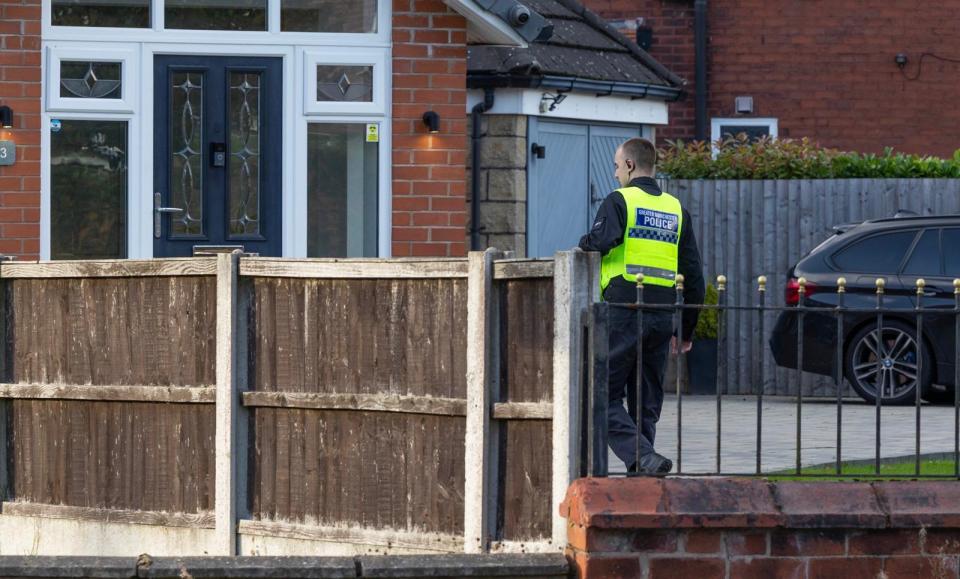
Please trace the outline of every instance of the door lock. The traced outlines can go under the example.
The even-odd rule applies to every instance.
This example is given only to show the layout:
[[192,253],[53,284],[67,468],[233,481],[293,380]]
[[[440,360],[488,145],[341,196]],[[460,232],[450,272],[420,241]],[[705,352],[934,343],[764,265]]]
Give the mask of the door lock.
[[162,214],[175,214],[184,212],[182,208],[166,207],[162,207],[162,194],[158,190],[154,195],[154,237],[157,239],[161,238],[162,232]]

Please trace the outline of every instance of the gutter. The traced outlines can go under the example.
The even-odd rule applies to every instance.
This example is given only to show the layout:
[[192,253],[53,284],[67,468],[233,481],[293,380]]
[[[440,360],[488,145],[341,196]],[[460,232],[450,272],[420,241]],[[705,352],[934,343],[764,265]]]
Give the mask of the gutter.
[[480,251],[480,226],[479,222],[480,216],[480,203],[479,199],[480,187],[480,147],[482,135],[480,127],[480,116],[493,107],[495,99],[494,87],[485,87],[484,92],[484,97],[483,101],[475,105],[471,111],[472,123],[472,157],[471,180],[471,202],[470,243],[471,251]]
[[613,95],[626,96],[636,99],[657,98],[670,102],[678,100],[684,96],[684,90],[680,87],[587,79],[550,75],[531,77],[519,75],[484,73],[468,73],[467,88],[539,88],[555,90],[561,92],[575,91],[595,94],[600,97]]

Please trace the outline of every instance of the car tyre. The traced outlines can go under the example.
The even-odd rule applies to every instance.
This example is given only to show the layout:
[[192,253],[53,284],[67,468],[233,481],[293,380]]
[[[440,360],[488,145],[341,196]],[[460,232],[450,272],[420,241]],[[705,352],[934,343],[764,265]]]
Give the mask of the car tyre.
[[[881,405],[902,405],[915,403],[917,382],[916,377],[917,360],[916,329],[898,320],[885,320],[883,324],[883,336],[878,364],[877,324],[870,324],[860,329],[847,344],[845,355],[845,375],[858,395],[870,404],[876,404],[877,378],[879,374],[881,383]],[[924,343],[921,349],[923,374],[920,381],[921,397],[926,398],[930,391],[933,361],[929,348]]]

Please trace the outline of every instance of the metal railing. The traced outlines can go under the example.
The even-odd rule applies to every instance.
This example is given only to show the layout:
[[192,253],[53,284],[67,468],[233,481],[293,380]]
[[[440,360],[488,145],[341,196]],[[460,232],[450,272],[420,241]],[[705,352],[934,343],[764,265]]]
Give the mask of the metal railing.
[[[717,312],[718,340],[716,403],[715,467],[710,471],[685,472],[683,468],[683,354],[678,347],[667,355],[674,357],[676,372],[674,385],[663,384],[666,398],[668,386],[675,388],[676,420],[675,467],[670,475],[709,476],[776,476],[822,478],[862,478],[866,477],[960,479],[960,279],[953,280],[953,307],[932,309],[924,305],[926,283],[922,278],[916,281],[915,307],[893,308],[885,305],[886,285],[884,278],[875,279],[875,307],[850,307],[846,306],[847,282],[842,276],[836,282],[836,305],[830,307],[806,305],[807,282],[803,277],[798,280],[799,303],[795,305],[767,305],[767,277],[757,277],[757,291],[754,305],[731,305],[727,304],[726,277],[717,276],[718,303],[714,305],[685,304],[683,298],[683,276],[677,276],[676,301],[672,304],[644,303],[643,275],[637,283],[636,303],[597,303],[583,312],[582,321],[586,344],[582,372],[586,390],[582,410],[585,417],[581,426],[581,476],[610,476],[608,461],[608,430],[610,341],[610,312],[615,309],[635,310],[637,324],[636,381],[631,385],[636,392],[635,421],[642,417],[644,391],[642,384],[644,314],[657,311],[669,311],[673,318],[674,336],[683,326],[684,312],[713,310]],[[805,317],[814,314],[831,316],[836,322],[835,356],[832,376],[836,389],[836,454],[832,472],[806,472],[802,463],[804,395],[800,387],[795,396],[795,463],[793,468],[763,471],[764,446],[763,435],[764,392],[762,385],[756,395],[755,468],[750,472],[724,471],[722,461],[724,392],[728,391],[728,339],[726,329],[731,315],[757,316],[760,351],[765,351],[767,338],[764,319],[767,312],[789,312],[796,317],[796,375],[798,384],[805,368],[804,345]],[[916,376],[914,390],[915,425],[914,468],[912,473],[882,473],[881,436],[883,393],[888,375],[893,380],[892,372],[884,366],[890,361],[880,354],[884,352],[885,316],[915,319]],[[844,436],[845,319],[853,314],[875,318],[877,341],[873,471],[870,475],[845,473],[843,453]],[[953,461],[952,473],[922,473],[921,430],[925,343],[924,315],[951,316],[954,322],[953,363],[953,450],[943,455]],[[639,465],[641,456],[640,427],[639,423],[635,459]],[[765,369],[761,359],[759,371],[761,385],[766,382]],[[626,476],[645,476],[641,473],[626,473]]]

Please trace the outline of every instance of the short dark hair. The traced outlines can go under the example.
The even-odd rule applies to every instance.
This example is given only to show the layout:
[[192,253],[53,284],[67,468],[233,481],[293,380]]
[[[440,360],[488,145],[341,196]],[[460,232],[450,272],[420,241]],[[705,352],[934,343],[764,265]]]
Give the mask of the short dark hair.
[[621,147],[623,158],[633,160],[639,170],[653,174],[656,166],[657,158],[656,148],[649,140],[642,138],[631,138],[623,143]]

